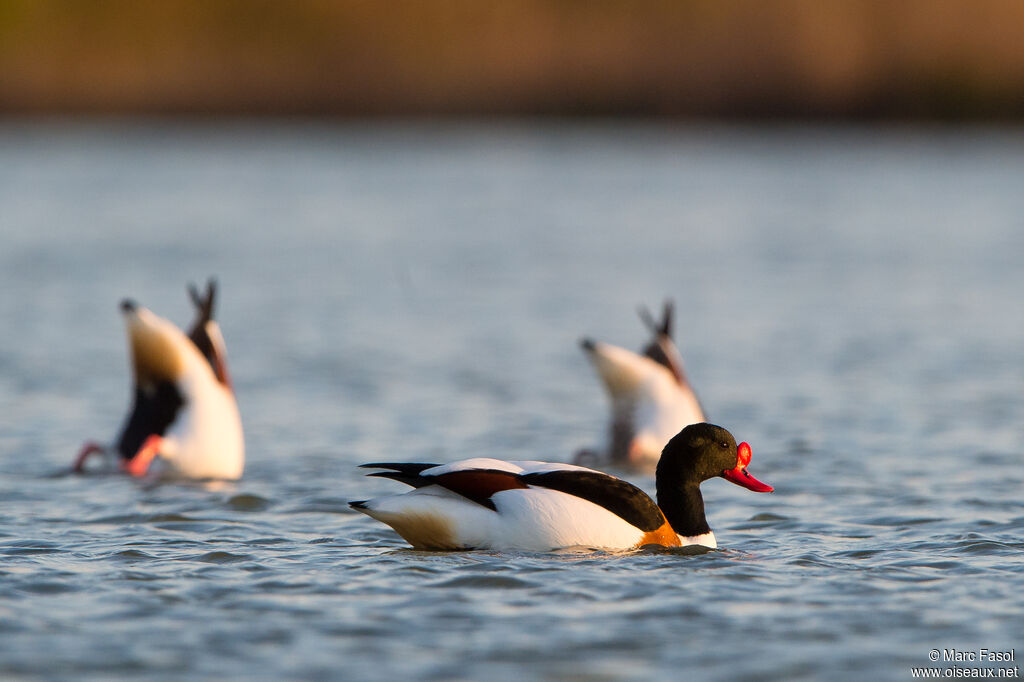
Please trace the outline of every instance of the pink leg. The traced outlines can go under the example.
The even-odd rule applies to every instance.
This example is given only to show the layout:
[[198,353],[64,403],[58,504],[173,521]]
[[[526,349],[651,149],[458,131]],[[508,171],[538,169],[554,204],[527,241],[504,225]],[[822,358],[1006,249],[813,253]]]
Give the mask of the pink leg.
[[162,437],[154,434],[149,436],[135,455],[129,460],[122,462],[122,470],[131,475],[137,477],[143,477],[147,472],[153,459],[157,455],[162,444]]
[[85,463],[89,456],[98,452],[103,453],[106,449],[97,443],[92,441],[88,441],[83,445],[76,458],[72,467],[73,473],[83,473]]

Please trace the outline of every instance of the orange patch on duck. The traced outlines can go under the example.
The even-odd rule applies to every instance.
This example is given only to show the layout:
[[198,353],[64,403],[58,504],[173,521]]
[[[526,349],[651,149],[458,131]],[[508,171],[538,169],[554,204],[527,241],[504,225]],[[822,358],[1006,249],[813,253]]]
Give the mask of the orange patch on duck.
[[648,545],[658,545],[668,547],[675,547],[682,546],[678,536],[669,523],[666,520],[659,528],[645,533],[640,542],[637,543],[636,547],[642,547]]

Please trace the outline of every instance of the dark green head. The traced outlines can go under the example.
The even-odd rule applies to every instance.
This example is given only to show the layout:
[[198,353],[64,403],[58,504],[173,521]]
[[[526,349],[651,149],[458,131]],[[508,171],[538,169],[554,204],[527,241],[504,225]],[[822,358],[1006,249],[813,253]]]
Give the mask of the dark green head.
[[699,485],[702,481],[721,476],[732,482],[757,492],[769,492],[774,489],[747,474],[746,467],[751,457],[750,445],[744,442],[737,445],[734,436],[723,427],[707,423],[698,423],[686,427],[670,440],[663,450],[657,469],[657,482],[660,490],[663,486],[674,486]]

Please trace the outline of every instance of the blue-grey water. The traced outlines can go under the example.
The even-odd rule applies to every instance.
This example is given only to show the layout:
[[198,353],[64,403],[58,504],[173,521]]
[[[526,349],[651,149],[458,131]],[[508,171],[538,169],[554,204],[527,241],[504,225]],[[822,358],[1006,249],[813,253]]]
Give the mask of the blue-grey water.
[[[371,124],[9,121],[0,125],[0,677],[6,680],[209,679],[388,680],[911,679],[911,666],[928,666],[930,650],[1024,649],[1024,133],[1012,130],[675,127],[601,124]],[[754,446],[751,472],[777,489],[761,496],[716,479],[704,484],[708,515],[721,549],[700,555],[572,550],[548,554],[412,552],[390,529],[350,510],[346,501],[402,489],[398,483],[363,477],[355,464],[383,460],[449,461],[470,456],[561,460],[602,438],[607,402],[576,344],[583,334],[637,349],[647,340],[634,309],[676,300],[679,345],[709,416]],[[83,440],[112,438],[128,405],[130,382],[118,302],[127,295],[184,326],[192,316],[184,285],[210,276],[220,279],[219,313],[247,436],[246,476],[229,486],[147,485],[118,476],[62,476]],[[651,491],[652,477],[630,477]]]

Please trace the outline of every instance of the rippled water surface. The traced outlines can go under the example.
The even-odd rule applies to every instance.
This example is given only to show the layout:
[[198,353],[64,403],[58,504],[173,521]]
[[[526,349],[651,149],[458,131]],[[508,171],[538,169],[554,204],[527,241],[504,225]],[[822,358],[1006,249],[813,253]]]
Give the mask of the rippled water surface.
[[[56,122],[0,125],[0,674],[5,679],[701,679],[724,680],[908,679],[933,649],[1024,649],[1024,495],[1024,135],[1007,131],[678,128],[599,125],[202,125]],[[759,496],[717,479],[704,484],[709,519],[722,548],[709,552],[422,553],[410,550],[391,530],[349,510],[347,501],[401,488],[394,482],[363,478],[355,464],[389,459],[446,461],[471,456],[561,460],[601,439],[606,402],[576,343],[584,334],[636,349],[646,340],[634,308],[671,296],[678,303],[678,341],[709,416],[754,446],[751,471],[777,489]],[[220,312],[248,441],[245,479],[231,485],[145,485],[116,476],[63,476],[82,440],[113,437],[128,404],[129,378],[118,301],[127,295],[183,325],[191,316],[184,285],[214,273],[221,283]]]

